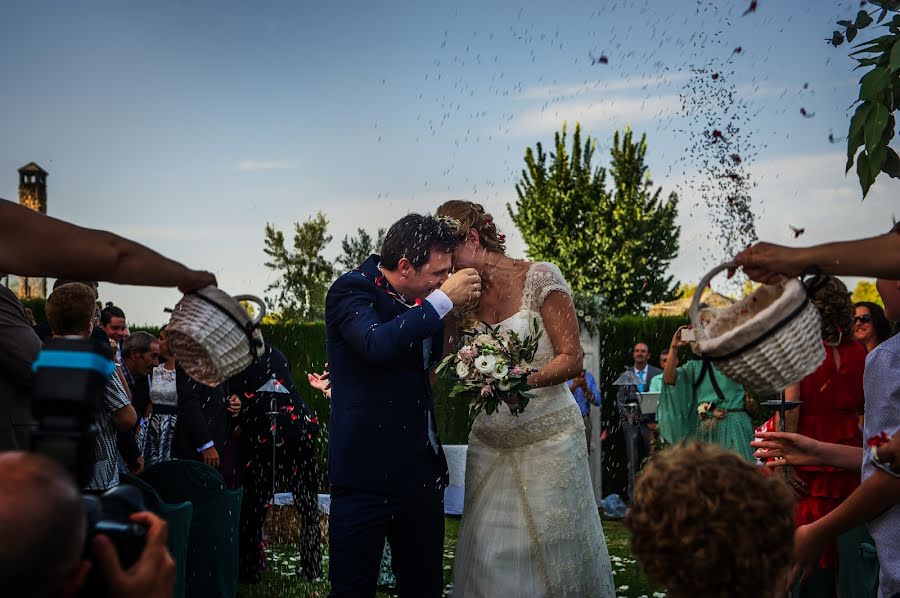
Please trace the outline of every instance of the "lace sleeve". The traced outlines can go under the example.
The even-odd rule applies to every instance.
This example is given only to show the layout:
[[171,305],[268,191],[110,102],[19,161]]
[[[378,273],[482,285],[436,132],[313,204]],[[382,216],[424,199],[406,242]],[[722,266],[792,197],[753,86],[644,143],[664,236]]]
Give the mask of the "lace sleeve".
[[527,289],[527,294],[529,301],[529,307],[535,311],[540,311],[543,304],[549,294],[554,291],[562,292],[571,297],[572,292],[568,284],[557,266],[553,264],[544,262],[534,264]]

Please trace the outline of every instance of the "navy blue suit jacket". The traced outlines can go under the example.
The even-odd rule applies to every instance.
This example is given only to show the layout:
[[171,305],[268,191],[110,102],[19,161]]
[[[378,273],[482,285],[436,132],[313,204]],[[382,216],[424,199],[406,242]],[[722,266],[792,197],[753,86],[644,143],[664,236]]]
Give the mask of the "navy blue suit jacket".
[[[437,455],[428,440],[428,415],[435,416],[427,368],[440,358],[444,323],[428,301],[410,309],[387,293],[390,288],[378,269],[379,257],[373,254],[356,270],[343,275],[333,284],[327,295],[325,316],[327,352],[332,389],[329,435],[329,479],[333,486],[390,496],[404,494],[421,484],[447,485],[447,464],[438,440]],[[430,359],[425,364],[424,339],[431,339]]]

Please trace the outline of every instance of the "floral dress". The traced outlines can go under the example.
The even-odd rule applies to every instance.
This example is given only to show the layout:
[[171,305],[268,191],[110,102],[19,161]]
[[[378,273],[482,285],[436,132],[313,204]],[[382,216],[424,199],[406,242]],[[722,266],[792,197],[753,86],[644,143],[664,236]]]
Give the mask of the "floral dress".
[[[742,456],[751,462],[756,463],[750,443],[753,438],[753,426],[744,406],[745,389],[711,365],[704,369],[702,360],[693,360],[678,368],[675,385],[663,384],[658,407],[657,419],[662,437],[670,444],[692,439],[717,444]],[[721,398],[713,383],[712,375],[721,393]]]
[[164,363],[153,369],[150,385],[150,398],[152,405],[152,413],[147,428],[144,449],[145,466],[172,459],[172,450],[175,427],[177,416],[177,402],[176,377],[175,370],[167,370]]

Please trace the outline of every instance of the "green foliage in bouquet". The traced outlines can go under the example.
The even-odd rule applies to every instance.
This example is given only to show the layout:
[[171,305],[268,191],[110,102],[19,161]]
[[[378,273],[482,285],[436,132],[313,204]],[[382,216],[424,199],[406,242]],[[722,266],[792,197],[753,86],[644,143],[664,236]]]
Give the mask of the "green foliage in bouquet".
[[529,335],[522,338],[514,331],[484,324],[484,329],[462,331],[460,345],[457,351],[446,356],[436,369],[438,376],[453,383],[449,395],[451,399],[461,397],[468,400],[470,404],[469,412],[470,418],[483,408],[488,415],[497,411],[502,403],[507,404],[511,414],[517,415],[523,411],[532,397],[526,378],[536,370],[529,367],[534,358],[542,332],[538,318],[533,318]]

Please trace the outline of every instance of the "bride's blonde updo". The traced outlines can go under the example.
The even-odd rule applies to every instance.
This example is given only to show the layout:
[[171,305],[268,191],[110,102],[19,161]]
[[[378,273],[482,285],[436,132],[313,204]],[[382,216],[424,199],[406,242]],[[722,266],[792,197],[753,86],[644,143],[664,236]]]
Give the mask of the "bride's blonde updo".
[[441,205],[436,211],[435,217],[452,219],[459,222],[458,232],[463,240],[467,237],[469,230],[473,229],[478,232],[481,245],[490,252],[505,253],[505,236],[499,232],[491,214],[487,213],[482,205],[463,200],[450,200]]

